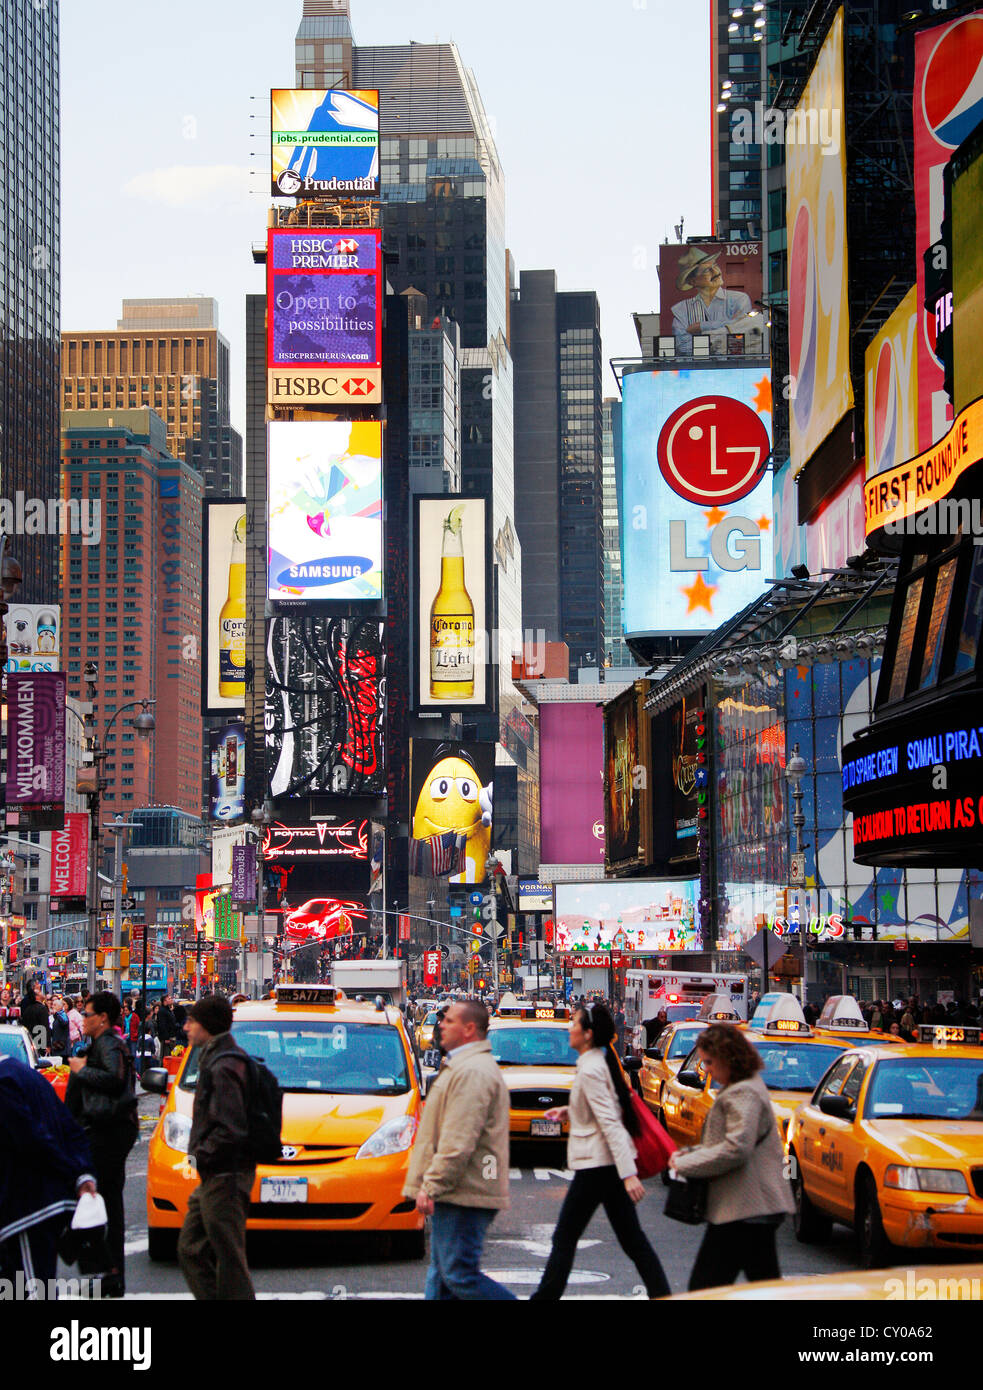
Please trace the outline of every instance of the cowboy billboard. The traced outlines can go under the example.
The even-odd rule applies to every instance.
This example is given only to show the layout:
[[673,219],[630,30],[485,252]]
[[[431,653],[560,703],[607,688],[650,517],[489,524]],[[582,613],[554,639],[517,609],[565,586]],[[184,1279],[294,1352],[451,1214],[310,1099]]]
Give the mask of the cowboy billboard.
[[675,355],[693,356],[695,337],[710,336],[710,354],[717,356],[763,353],[765,317],[762,307],[762,246],[760,242],[707,242],[661,245],[659,263],[661,336],[675,338]]

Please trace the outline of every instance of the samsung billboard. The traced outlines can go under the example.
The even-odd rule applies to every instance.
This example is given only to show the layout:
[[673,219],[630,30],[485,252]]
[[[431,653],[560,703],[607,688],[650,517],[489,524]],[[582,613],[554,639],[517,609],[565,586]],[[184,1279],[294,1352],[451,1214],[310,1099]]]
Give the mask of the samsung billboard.
[[771,445],[771,375],[765,366],[626,372],[623,378],[623,479],[622,544],[624,567],[624,627],[629,636],[691,635],[711,632],[759,596],[773,571]]

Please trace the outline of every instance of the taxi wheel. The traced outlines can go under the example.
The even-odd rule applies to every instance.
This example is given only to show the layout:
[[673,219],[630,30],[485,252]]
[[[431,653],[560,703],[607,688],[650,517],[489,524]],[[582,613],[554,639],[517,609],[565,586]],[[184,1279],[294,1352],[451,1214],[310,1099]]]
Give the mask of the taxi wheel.
[[[800,1174],[792,1180],[792,1190],[795,1206],[793,1221],[796,1237],[799,1242],[807,1244],[823,1242],[830,1238],[832,1227],[832,1221],[814,1206],[805,1191],[803,1180]],[[795,1161],[795,1153],[793,1149],[789,1156]]]
[[177,1243],[180,1232],[174,1229],[148,1228],[148,1258],[154,1262],[171,1262],[177,1259]]
[[884,1231],[875,1184],[868,1172],[858,1183],[856,1229],[862,1268],[873,1269],[883,1267],[890,1262],[891,1248]]

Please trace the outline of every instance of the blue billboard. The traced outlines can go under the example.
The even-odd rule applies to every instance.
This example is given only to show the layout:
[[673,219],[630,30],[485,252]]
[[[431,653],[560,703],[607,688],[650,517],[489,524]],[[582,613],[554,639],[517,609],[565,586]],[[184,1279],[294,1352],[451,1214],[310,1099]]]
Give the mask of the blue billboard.
[[621,526],[624,573],[624,626],[628,636],[710,633],[760,595],[773,571],[772,476],[769,467],[771,447],[771,381],[769,368],[734,367],[626,372],[623,377]]

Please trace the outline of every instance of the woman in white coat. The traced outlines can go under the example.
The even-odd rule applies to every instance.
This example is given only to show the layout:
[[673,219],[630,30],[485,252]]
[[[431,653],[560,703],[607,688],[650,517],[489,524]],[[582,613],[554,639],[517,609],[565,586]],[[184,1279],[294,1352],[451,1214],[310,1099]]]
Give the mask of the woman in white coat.
[[571,1020],[569,1042],[579,1054],[569,1105],[547,1111],[544,1118],[570,1122],[566,1165],[574,1172],[554,1233],[551,1253],[533,1300],[558,1300],[564,1292],[574,1261],[578,1241],[599,1206],[603,1206],[621,1247],[635,1265],[651,1299],[671,1293],[658,1257],[642,1230],[635,1208],[645,1191],[636,1173],[635,1152],[630,1133],[635,1127],[628,1088],[610,1046],[616,1034],[611,1013],[601,1004],[579,1006]]

